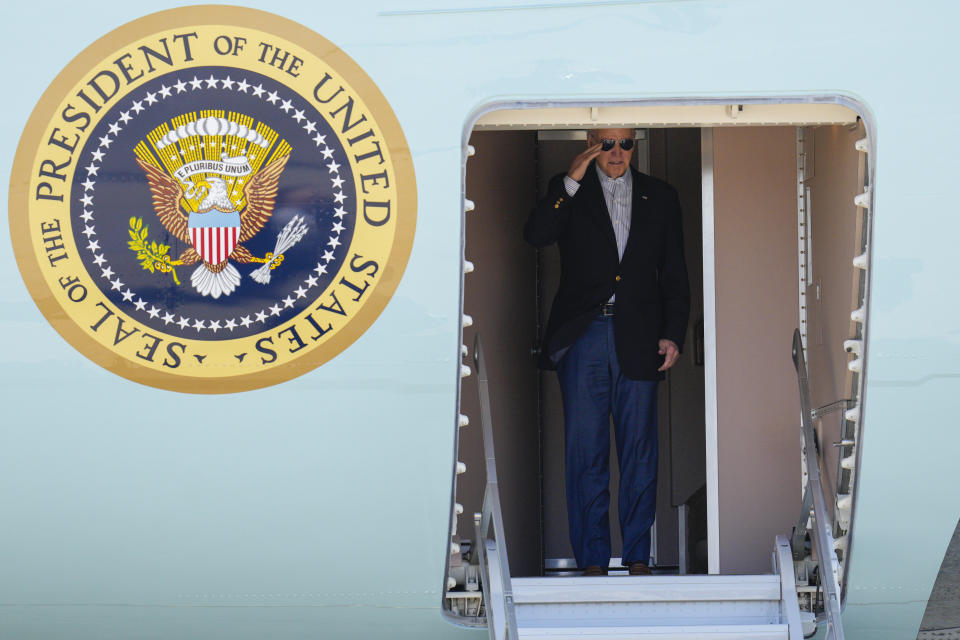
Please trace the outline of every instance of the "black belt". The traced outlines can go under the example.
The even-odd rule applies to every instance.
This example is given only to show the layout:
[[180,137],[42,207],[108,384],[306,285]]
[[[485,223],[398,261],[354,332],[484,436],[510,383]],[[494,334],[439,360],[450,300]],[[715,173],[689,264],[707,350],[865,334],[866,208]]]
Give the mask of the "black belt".
[[614,316],[614,303],[602,303],[599,308],[599,314],[603,316]]

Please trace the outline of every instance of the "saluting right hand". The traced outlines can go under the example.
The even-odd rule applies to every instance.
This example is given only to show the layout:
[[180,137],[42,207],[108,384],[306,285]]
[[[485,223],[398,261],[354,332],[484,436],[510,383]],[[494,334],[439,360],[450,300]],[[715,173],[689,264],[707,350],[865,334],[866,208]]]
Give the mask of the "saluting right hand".
[[569,177],[579,183],[581,181],[590,162],[602,152],[602,145],[599,143],[589,147],[584,151],[575,157],[567,173]]

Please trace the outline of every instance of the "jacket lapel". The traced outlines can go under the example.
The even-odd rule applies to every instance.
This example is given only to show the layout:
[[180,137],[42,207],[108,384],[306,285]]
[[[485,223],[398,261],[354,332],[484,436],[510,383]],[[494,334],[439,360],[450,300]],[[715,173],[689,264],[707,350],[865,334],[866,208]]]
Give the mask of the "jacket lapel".
[[621,262],[626,260],[629,255],[639,241],[638,239],[642,232],[640,228],[643,224],[648,202],[644,194],[645,186],[643,179],[643,175],[636,171],[631,166],[631,171],[633,179],[632,186],[631,211],[631,222],[630,231],[628,235],[627,242]]

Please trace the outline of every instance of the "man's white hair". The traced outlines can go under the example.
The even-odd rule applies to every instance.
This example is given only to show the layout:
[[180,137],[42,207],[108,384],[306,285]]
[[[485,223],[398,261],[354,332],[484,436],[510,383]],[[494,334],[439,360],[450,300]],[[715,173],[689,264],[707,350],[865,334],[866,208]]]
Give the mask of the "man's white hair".
[[624,129],[630,131],[632,137],[636,138],[637,129],[630,127],[595,127],[587,130],[587,135],[588,139],[596,139],[599,131],[611,129]]

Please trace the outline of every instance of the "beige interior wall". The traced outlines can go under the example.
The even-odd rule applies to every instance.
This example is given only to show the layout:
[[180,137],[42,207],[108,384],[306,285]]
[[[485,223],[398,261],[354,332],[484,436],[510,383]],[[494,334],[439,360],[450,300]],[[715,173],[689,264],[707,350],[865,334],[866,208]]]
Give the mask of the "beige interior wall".
[[[850,357],[843,349],[843,341],[856,337],[857,325],[851,321],[850,312],[857,307],[859,272],[853,269],[852,260],[860,251],[860,241],[862,212],[854,204],[854,197],[862,191],[864,155],[855,150],[854,143],[865,135],[862,126],[823,126],[806,130],[806,151],[808,159],[805,184],[810,190],[809,205],[812,219],[811,284],[807,291],[808,315],[807,359],[811,388],[811,404],[814,409],[851,396],[852,374],[846,367]],[[835,412],[816,422],[824,455],[825,489],[828,495],[834,494],[838,472],[838,449],[831,444],[842,440],[843,412]]]
[[796,129],[791,127],[714,128],[713,140],[716,306],[718,485],[720,572],[726,574],[771,572],[770,555],[776,534],[789,534],[800,509],[799,406],[797,384],[791,357],[792,334],[798,323],[796,160]]
[[[540,371],[541,406],[543,429],[543,445],[544,551],[546,559],[572,559],[574,555],[569,539],[568,516],[566,506],[566,495],[562,398],[557,377],[554,371]],[[542,141],[537,145],[538,164],[537,189],[538,195],[545,194],[549,180],[555,175],[567,171],[572,159],[584,149],[585,140],[571,141]],[[559,285],[560,265],[559,253],[555,243],[539,251],[541,292],[540,315],[543,329],[545,328],[553,300]],[[611,527],[613,549],[619,550],[621,545],[617,527]],[[615,475],[617,470],[616,465],[611,465],[611,472]],[[616,499],[611,501],[611,508],[616,509]]]
[[[465,275],[464,312],[473,317],[474,325],[464,329],[464,342],[471,350],[477,330],[483,336],[490,387],[498,476],[511,571],[516,576],[539,575],[541,563],[540,439],[537,412],[537,374],[531,351],[536,329],[535,254],[521,237],[525,217],[535,203],[536,133],[529,131],[473,133],[470,141],[477,153],[469,161],[466,182],[466,196],[475,202],[475,210],[467,213],[465,257],[476,265],[474,273]],[[471,417],[470,425],[460,430],[459,459],[467,465],[467,472],[458,478],[457,499],[464,507],[459,536],[472,539],[472,514],[481,510],[485,478],[479,407],[477,397],[477,375],[462,379],[460,412]],[[473,368],[472,356],[465,360]]]

